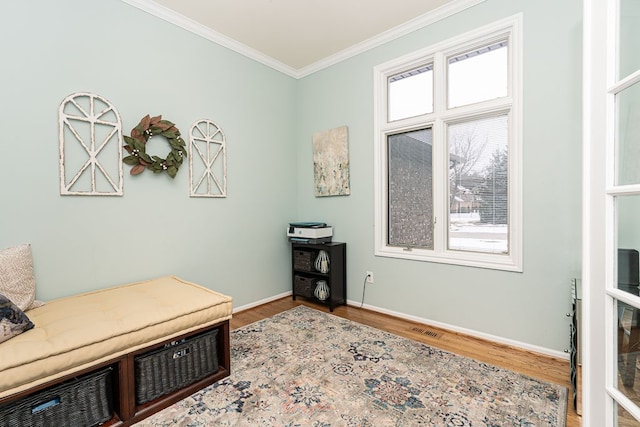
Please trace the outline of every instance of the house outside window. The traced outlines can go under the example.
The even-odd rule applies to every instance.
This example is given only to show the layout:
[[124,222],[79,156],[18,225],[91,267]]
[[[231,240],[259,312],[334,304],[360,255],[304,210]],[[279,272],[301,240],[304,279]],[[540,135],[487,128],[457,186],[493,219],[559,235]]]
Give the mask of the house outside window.
[[375,92],[375,137],[376,255],[522,272],[522,238],[521,187],[522,177],[521,142],[521,16],[517,15],[458,37],[377,66],[374,70]]

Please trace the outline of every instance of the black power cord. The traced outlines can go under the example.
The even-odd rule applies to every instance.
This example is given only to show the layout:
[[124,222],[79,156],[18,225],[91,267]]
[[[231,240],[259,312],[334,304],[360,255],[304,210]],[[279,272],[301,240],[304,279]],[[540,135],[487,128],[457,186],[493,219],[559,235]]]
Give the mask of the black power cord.
[[360,308],[362,308],[364,303],[365,294],[366,286],[367,282],[368,274],[366,274],[363,283],[363,291],[361,304]]

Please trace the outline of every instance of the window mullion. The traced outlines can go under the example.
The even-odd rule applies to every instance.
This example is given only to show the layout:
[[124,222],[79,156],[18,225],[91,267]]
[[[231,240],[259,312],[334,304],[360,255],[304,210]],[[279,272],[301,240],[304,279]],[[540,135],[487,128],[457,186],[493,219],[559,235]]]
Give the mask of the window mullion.
[[448,197],[448,171],[445,165],[448,165],[446,139],[446,130],[444,126],[444,122],[440,118],[446,110],[446,96],[447,92],[446,71],[446,57],[442,52],[438,52],[434,57],[434,110],[437,117],[439,117],[434,123],[433,137],[434,145],[433,167],[434,197],[434,251],[437,253],[443,253],[446,249],[446,231],[448,227],[448,215],[447,211],[448,203],[445,203]]
[[439,115],[446,111],[446,95],[447,91],[446,72],[446,59],[443,53],[439,52],[434,57],[434,112]]
[[433,129],[433,182],[434,226],[434,252],[439,253],[445,252],[446,246],[446,231],[448,227],[448,215],[447,211],[448,203],[444,202],[448,199],[448,169],[444,166],[448,164],[447,157],[447,150],[445,142],[446,133],[443,121],[439,119],[434,122]]

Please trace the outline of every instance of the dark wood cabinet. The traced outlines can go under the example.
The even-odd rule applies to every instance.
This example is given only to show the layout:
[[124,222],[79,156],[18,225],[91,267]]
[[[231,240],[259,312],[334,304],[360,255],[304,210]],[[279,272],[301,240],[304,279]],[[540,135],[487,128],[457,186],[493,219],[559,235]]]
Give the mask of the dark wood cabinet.
[[318,302],[328,305],[331,312],[337,305],[346,305],[346,243],[335,242],[320,244],[307,244],[292,242],[292,296],[294,300],[299,296],[312,299]]

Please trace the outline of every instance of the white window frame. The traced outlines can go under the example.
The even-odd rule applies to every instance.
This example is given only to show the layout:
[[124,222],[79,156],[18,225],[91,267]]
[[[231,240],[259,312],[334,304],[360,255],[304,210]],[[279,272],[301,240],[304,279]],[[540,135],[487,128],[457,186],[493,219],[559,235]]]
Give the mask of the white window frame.
[[[521,13],[374,67],[374,130],[375,140],[374,161],[375,197],[375,255],[379,256],[522,272],[522,47],[522,15]],[[509,213],[508,254],[501,254],[453,250],[447,249],[448,217],[448,190],[449,186],[448,153],[446,130],[448,124],[502,114],[508,114],[509,129],[508,153],[509,157],[508,182]],[[388,245],[387,135],[433,126],[433,144],[434,250],[421,248],[405,248]],[[508,39],[508,92],[506,97],[450,109],[446,109],[446,61],[448,56],[502,39]],[[430,62],[434,63],[434,113],[389,122],[387,118],[387,90],[389,77]]]

